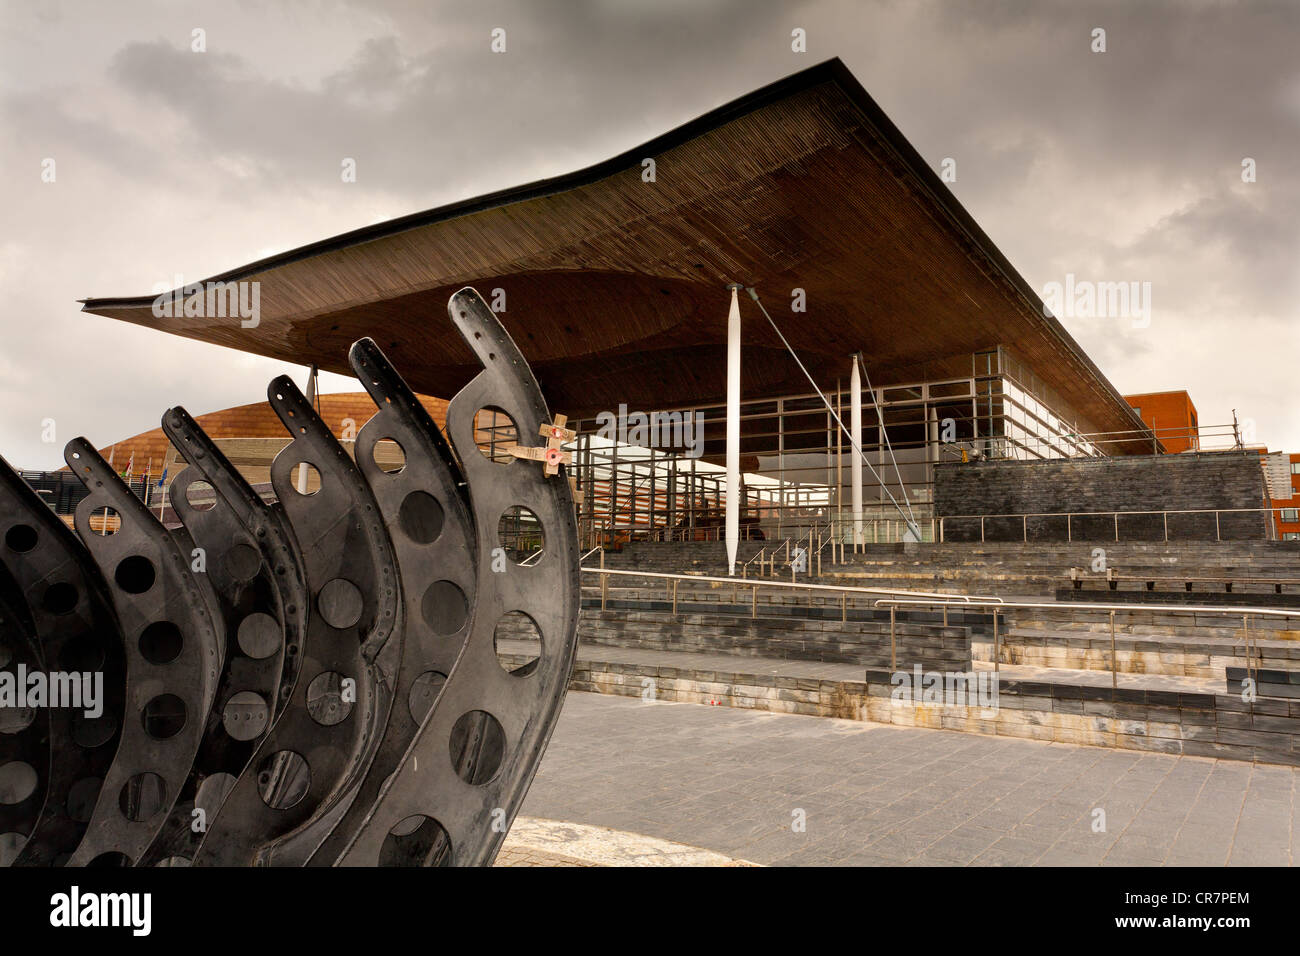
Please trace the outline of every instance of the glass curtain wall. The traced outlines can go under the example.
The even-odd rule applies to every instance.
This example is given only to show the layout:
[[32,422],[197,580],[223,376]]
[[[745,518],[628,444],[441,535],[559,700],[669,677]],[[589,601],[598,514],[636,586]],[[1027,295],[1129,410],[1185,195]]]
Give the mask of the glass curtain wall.
[[[890,495],[930,540],[935,464],[991,458],[1022,460],[1103,455],[1091,425],[1074,413],[1015,355],[1001,347],[972,355],[970,377],[863,389],[863,499],[867,541],[899,541],[906,526]],[[578,520],[585,544],[618,544],[632,540],[713,540],[724,536],[725,404],[660,411],[617,409],[601,416],[569,422],[579,436],[567,447],[575,454],[570,474],[579,497]],[[849,535],[851,447],[817,394],[741,402],[742,539],[780,541],[812,533]],[[502,416],[480,427],[479,438],[485,453],[497,455],[513,438],[512,424]],[[823,389],[847,428],[850,420],[847,378]]]

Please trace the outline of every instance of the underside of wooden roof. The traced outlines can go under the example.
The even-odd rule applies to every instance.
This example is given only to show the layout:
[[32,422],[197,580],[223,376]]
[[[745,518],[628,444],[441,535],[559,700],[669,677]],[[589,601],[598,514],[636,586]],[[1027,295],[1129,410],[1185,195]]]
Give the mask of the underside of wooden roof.
[[[1007,344],[1069,405],[1086,431],[1142,430],[1142,422],[924,162],[839,60],[832,60],[763,88],[612,160],[572,174],[379,224],[232,270],[207,281],[260,283],[260,323],[243,329],[238,318],[155,317],[152,297],[86,299],[83,310],[211,343],[346,374],[348,345],[364,335],[375,338],[416,391],[449,397],[479,370],[445,315],[451,293],[470,284],[491,301],[494,288],[505,290],[506,311],[499,316],[529,360],[552,408],[576,417],[618,407],[669,408],[723,399],[728,282],[752,284],[820,386],[847,377],[850,353],[862,351],[874,385],[970,375],[971,352]],[[742,393],[746,399],[808,391],[805,379],[751,301],[742,300]],[[804,289],[807,312],[790,311],[794,289]],[[1150,452],[1149,437],[1111,451]],[[655,181],[642,180],[645,158],[655,159]]]

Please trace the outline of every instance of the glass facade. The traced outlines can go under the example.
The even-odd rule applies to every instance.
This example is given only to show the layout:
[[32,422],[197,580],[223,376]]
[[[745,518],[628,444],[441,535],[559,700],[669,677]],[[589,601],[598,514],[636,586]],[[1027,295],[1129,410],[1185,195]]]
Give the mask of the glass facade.
[[[863,498],[868,540],[898,540],[905,526],[900,510],[913,518],[928,539],[935,464],[989,458],[1022,460],[1102,455],[1104,447],[1091,428],[1010,351],[1001,347],[971,355],[971,377],[891,385],[862,390]],[[725,474],[725,406],[720,404],[665,411],[620,409],[569,423],[578,433],[572,474],[582,495],[579,516],[586,540],[650,538],[704,538],[721,536]],[[816,393],[741,402],[741,464],[745,498],[742,537],[786,538],[804,528],[843,526],[850,517],[852,450],[834,418],[850,426],[850,399],[846,379],[825,390],[834,415]]]

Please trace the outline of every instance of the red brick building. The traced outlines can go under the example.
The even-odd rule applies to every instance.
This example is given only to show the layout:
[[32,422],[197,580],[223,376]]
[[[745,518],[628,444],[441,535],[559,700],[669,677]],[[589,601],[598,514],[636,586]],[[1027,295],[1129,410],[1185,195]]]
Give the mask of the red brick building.
[[1271,503],[1273,508],[1278,509],[1274,513],[1274,520],[1278,538],[1284,540],[1300,540],[1300,454],[1293,453],[1288,455],[1290,471],[1291,496],[1285,499],[1273,498]]
[[[200,427],[221,446],[236,467],[253,483],[267,480],[265,473],[276,451],[292,438],[267,402],[259,402],[195,416]],[[155,480],[168,468],[167,485],[173,480],[179,471],[177,454],[160,427],[98,449],[105,459],[112,455],[114,469],[121,472],[132,462],[132,476],[144,476],[148,471]],[[372,398],[365,392],[319,394],[316,403],[321,419],[338,439],[351,439],[377,411]],[[447,401],[419,395],[426,409],[440,428],[444,426]]]
[[1198,451],[1200,447],[1197,412],[1186,390],[1127,395],[1123,397],[1142,419],[1155,432],[1166,452]]

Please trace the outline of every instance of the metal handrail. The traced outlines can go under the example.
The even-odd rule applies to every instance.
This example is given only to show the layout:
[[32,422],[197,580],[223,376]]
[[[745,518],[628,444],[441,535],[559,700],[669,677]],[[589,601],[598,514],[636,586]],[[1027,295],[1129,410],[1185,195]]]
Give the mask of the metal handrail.
[[[1149,611],[1162,614],[1177,613],[1220,613],[1238,616],[1251,615],[1290,617],[1300,617],[1300,608],[1289,609],[1240,606],[1185,605],[1089,602],[1085,604],[1070,602],[1023,602],[998,599],[996,606],[982,598],[969,600],[957,606],[996,607],[1007,609],[1046,609],[1069,612],[1112,611]],[[906,605],[935,606],[946,603],[953,607],[956,602],[946,602],[942,600],[886,597],[875,600],[874,605]]]
[[1234,586],[1271,585],[1275,594],[1283,594],[1282,587],[1300,585],[1300,578],[1225,574],[1212,576],[1152,574],[1125,574],[1114,568],[1107,568],[1104,577],[1099,577],[1079,567],[1070,567],[1070,578],[1076,593],[1097,593],[1094,589],[1083,587],[1089,583],[1107,584],[1107,591],[1121,592],[1119,585],[1125,582],[1137,582],[1147,585],[1146,590],[1153,591],[1156,584],[1183,584],[1186,590],[1182,593],[1192,593],[1193,584],[1221,585],[1226,593],[1233,593]]
[[[1073,615],[1103,611],[1108,613],[1110,624],[1112,688],[1117,688],[1118,676],[1115,623],[1115,611],[1186,614],[1211,613],[1241,617],[1245,634],[1247,675],[1253,670],[1249,621],[1252,616],[1288,618],[1300,618],[1300,609],[1124,603],[1120,604],[1011,601],[991,595],[978,596],[871,587],[813,584],[714,576],[582,567],[581,572],[600,576],[601,610],[607,609],[609,575],[668,580],[672,582],[671,593],[673,613],[677,613],[679,581],[725,584],[752,589],[752,616],[757,616],[757,601],[759,588],[838,593],[841,598],[842,620],[847,620],[847,599],[849,594],[886,595],[873,601],[872,606],[890,608],[891,670],[897,670],[896,610],[900,607],[943,607],[943,625],[948,627],[948,608],[992,610],[994,647],[994,671],[1000,672],[1000,610],[1032,609],[1064,612]],[[1257,637],[1254,650],[1258,653]]]
[[[540,559],[544,553],[545,549],[543,548],[529,555],[518,563],[521,567],[530,567],[535,565]],[[603,551],[599,545],[590,549],[579,557],[579,565],[593,554]]]
[[1280,507],[1264,508],[1184,509],[1117,511],[1113,510],[1093,511],[1025,513],[945,515],[939,518],[955,519],[1031,517],[1098,516],[1106,515],[1183,514],[1277,511],[1284,510]]
[[[994,672],[1000,674],[1000,635],[998,609],[1045,609],[1074,612],[1108,611],[1111,648],[1112,689],[1117,688],[1118,663],[1116,649],[1115,612],[1148,611],[1161,614],[1176,613],[1206,613],[1223,614],[1241,617],[1243,625],[1247,676],[1252,672],[1252,657],[1249,621],[1255,615],[1288,618],[1300,618],[1300,609],[1187,605],[1111,604],[1089,602],[1083,605],[1064,605],[1060,603],[1004,601],[996,605],[977,602],[959,603],[943,600],[908,598],[880,598],[873,605],[890,607],[891,668],[896,670],[895,612],[899,606],[946,607],[951,606],[993,608]],[[1255,638],[1255,652],[1258,653],[1258,638]]]
[[[930,519],[933,527],[937,523],[937,542],[946,542],[945,522],[952,520],[980,520],[980,542],[985,544],[985,526],[988,519],[1009,519],[1020,518],[1022,522],[1022,543],[1028,543],[1027,530],[1028,517],[1043,518],[1067,518],[1067,541],[1073,541],[1072,519],[1079,517],[1093,517],[1112,516],[1114,520],[1114,541],[1119,542],[1119,516],[1162,515],[1164,520],[1164,541],[1169,541],[1168,517],[1172,515],[1211,514],[1215,515],[1216,541],[1221,540],[1220,515],[1238,513],[1272,513],[1287,510],[1281,507],[1260,508],[1182,509],[1114,511],[1091,511],[948,515],[936,516]],[[1269,522],[1268,531],[1270,538],[1275,529],[1273,523]]]
[[910,589],[800,583],[730,577],[583,567],[582,572],[606,577],[610,575],[670,580],[727,584],[739,587],[784,589],[826,592],[840,594],[895,595],[901,594],[916,597],[931,597],[969,603],[973,606],[990,606],[1003,604],[1002,598],[985,595],[978,597],[978,603],[971,596],[939,592],[915,591]]

